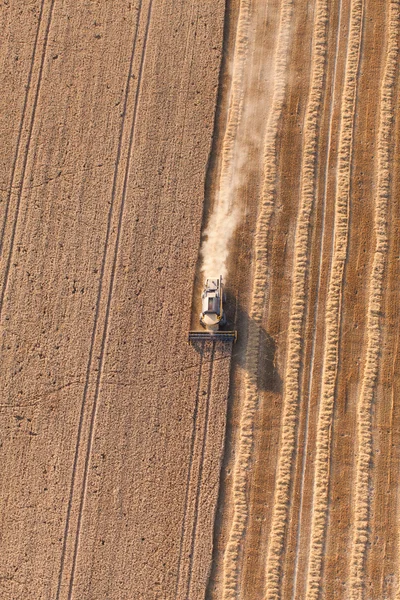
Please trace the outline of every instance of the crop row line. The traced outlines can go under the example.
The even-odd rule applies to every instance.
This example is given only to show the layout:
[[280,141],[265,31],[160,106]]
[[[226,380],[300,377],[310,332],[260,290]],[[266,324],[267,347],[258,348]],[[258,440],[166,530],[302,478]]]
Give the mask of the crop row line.
[[318,131],[323,94],[326,48],[327,2],[323,1],[318,3],[315,16],[310,93],[306,111],[301,179],[300,204],[296,227],[294,254],[292,294],[288,333],[288,344],[285,375],[285,382],[280,444],[272,521],[266,568],[266,600],[275,600],[281,598],[282,563],[289,515],[292,482],[293,462],[296,446],[296,436],[301,389],[301,376],[303,345],[303,333],[307,298],[306,285],[310,246],[310,222],[316,194],[316,174]]
[[361,390],[357,407],[357,445],[355,481],[355,493],[353,509],[353,522],[350,570],[350,600],[362,600],[364,596],[366,554],[369,535],[370,501],[370,472],[372,453],[372,407],[378,373],[381,336],[381,311],[383,292],[383,282],[387,259],[388,243],[388,210],[391,176],[391,136],[394,120],[394,89],[396,78],[399,49],[400,0],[391,0],[389,7],[386,59],[380,96],[380,113],[378,135],[377,170],[377,183],[374,218],[375,247],[369,285],[369,297],[367,313],[367,341]]
[[360,57],[362,30],[363,0],[353,0],[351,5],[350,24],[345,70],[345,78],[341,104],[341,118],[339,134],[338,163],[338,173],[335,194],[333,247],[329,278],[325,322],[325,332],[321,394],[318,415],[316,441],[316,452],[314,466],[314,478],[309,562],[307,576],[306,600],[317,600],[320,596],[320,587],[327,521],[330,467],[331,435],[338,366],[339,340],[342,309],[343,282],[348,246],[350,189],[352,159],[353,137],[358,74]]

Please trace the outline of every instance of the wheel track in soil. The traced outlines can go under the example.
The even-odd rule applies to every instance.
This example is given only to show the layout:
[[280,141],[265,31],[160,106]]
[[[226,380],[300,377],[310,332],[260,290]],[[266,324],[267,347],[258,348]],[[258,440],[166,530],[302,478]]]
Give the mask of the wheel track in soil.
[[213,376],[213,372],[216,342],[212,342],[207,389],[207,393],[205,397],[205,403],[206,403],[204,419],[202,430],[203,434],[203,440],[202,440],[198,475],[195,489],[196,489],[193,524],[192,525],[190,539],[190,550],[186,591],[184,598],[188,600],[192,597],[191,594],[193,570],[193,565],[195,546],[199,512],[199,503],[201,491],[204,464],[207,440],[208,438],[209,418],[211,397],[211,391]]
[[20,153],[22,133],[24,126],[28,103],[29,93],[30,90],[34,67],[36,60],[37,49],[43,14],[44,5],[46,0],[42,0],[38,20],[37,28],[33,46],[33,50],[26,86],[26,90],[17,137],[17,141],[11,170],[10,183],[6,198],[4,216],[0,236],[0,255],[2,254],[4,237],[8,216],[12,191],[15,186],[14,182],[18,158]]
[[386,58],[380,95],[380,105],[377,153],[376,176],[377,180],[373,229],[375,234],[375,246],[368,290],[368,298],[365,359],[360,392],[357,405],[357,445],[355,473],[355,487],[349,587],[351,600],[360,600],[364,598],[366,556],[369,538],[370,500],[370,472],[372,456],[372,409],[378,375],[380,359],[383,283],[387,260],[388,244],[388,214],[391,183],[391,136],[394,120],[394,86],[396,81],[397,65],[399,50],[400,0],[390,0],[387,24],[388,28]]
[[[148,35],[150,25],[152,4],[153,0],[149,0],[147,7],[147,17],[145,25],[139,69],[135,88],[131,87],[132,76],[143,9],[143,1],[139,5],[137,23],[133,37],[132,50],[127,78],[122,121],[120,131],[111,195],[102,263],[93,329],[78,427],[76,446],[73,464],[69,496],[60,563],[56,600],[60,600],[62,590],[64,586],[68,589],[68,600],[72,599],[74,578],[78,554],[81,525],[87,487],[88,472],[97,412],[97,406],[108,333],[108,324],[114,285],[115,274],[124,209],[136,121]],[[77,477],[82,445],[85,449],[83,471],[76,528],[71,560],[71,571],[69,577],[65,572],[69,536],[71,529],[71,518],[77,484]],[[88,404],[90,377],[97,362],[98,366],[91,410]],[[103,325],[99,328],[105,287],[108,291]],[[87,413],[90,413],[86,445],[82,444],[82,440]],[[112,226],[116,222],[115,240],[111,251]],[[111,261],[108,279],[108,286],[104,284],[107,268]],[[101,339],[98,357],[94,351],[98,339]],[[132,111],[128,111],[130,97],[134,97]],[[127,124],[127,114],[132,114],[130,128]],[[120,190],[119,207],[114,207]],[[124,140],[128,149],[124,155]],[[129,133],[128,140],[125,139],[127,129]]]
[[[7,235],[7,224],[9,223],[10,230],[9,237],[9,244],[5,254],[6,255],[3,280],[1,285],[0,298],[0,318],[1,318],[9,276],[20,209],[22,195],[24,190],[24,183],[36,114],[44,67],[55,0],[50,0],[47,17],[47,22],[44,16],[46,0],[43,0],[41,5],[31,62],[27,81],[26,92],[17,139],[17,143],[12,167],[9,188],[6,199],[5,213],[0,236],[0,257],[3,252]],[[41,55],[37,57],[37,51],[43,23],[45,23],[43,37]],[[9,219],[11,208],[13,189],[17,189],[15,196],[15,207],[12,213],[13,218]],[[35,91],[31,95],[32,83],[37,77],[37,82],[33,85]],[[19,186],[15,183],[19,175]],[[34,67],[38,64],[36,76]],[[27,124],[26,134],[22,133]]]
[[276,55],[272,105],[266,128],[264,147],[264,173],[259,212],[257,220],[254,251],[255,255],[255,267],[250,312],[250,321],[246,360],[245,395],[240,417],[238,446],[233,469],[233,516],[228,541],[223,560],[222,596],[224,600],[240,598],[241,574],[241,543],[246,531],[248,516],[247,494],[248,490],[248,468],[252,459],[253,443],[253,422],[258,403],[257,379],[259,364],[260,329],[265,305],[268,274],[267,258],[265,249],[269,231],[269,227],[275,206],[277,168],[276,161],[276,146],[280,119],[285,99],[287,62],[290,40],[290,29],[293,4],[292,0],[285,0],[282,4]]
[[350,188],[356,98],[362,36],[363,8],[363,0],[354,0],[351,4],[350,25],[345,70],[339,137],[337,179],[335,195],[333,245],[328,288],[325,321],[325,335],[323,355],[322,385],[317,425],[313,492],[309,560],[307,572],[306,600],[318,600],[321,593],[320,589],[328,511],[329,480],[331,445],[331,435],[339,356],[339,336],[341,323],[344,274],[348,248]]
[[191,485],[193,465],[193,456],[196,437],[197,423],[199,400],[203,362],[204,352],[202,351],[200,356],[200,360],[198,368],[198,377],[194,409],[192,418],[193,422],[190,442],[189,457],[189,465],[185,491],[184,508],[184,517],[182,521],[177,569],[177,577],[174,598],[179,599],[178,592],[180,588],[182,576],[182,559],[184,544],[186,537],[186,524],[189,501],[189,493]]

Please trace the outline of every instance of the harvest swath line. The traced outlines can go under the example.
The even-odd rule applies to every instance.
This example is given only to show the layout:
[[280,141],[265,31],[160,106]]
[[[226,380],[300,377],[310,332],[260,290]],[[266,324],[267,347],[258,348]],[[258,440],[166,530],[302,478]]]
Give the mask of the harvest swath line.
[[[105,243],[99,282],[99,290],[97,300],[87,368],[77,435],[77,439],[72,472],[68,505],[64,533],[56,600],[59,600],[60,596],[65,567],[65,562],[73,501],[76,483],[76,478],[85,412],[88,394],[90,376],[94,362],[94,349],[103,293],[103,286],[113,219],[117,185],[119,177],[122,149],[127,112],[127,108],[131,87],[131,79],[139,27],[142,11],[142,1],[139,6],[136,26],[133,38],[132,49],[126,85],[123,112],[123,117],[120,129],[118,146],[113,180]],[[124,178],[117,232],[109,286],[106,313],[101,342],[99,365],[89,429],[89,438],[87,444],[79,512],[69,585],[68,598],[71,598],[73,582],[79,539],[83,506],[86,493],[88,466],[91,450],[98,396],[103,364],[111,299],[115,274],[115,269],[121,229],[126,190],[137,111],[140,86],[151,11],[152,0],[149,3],[146,27],[139,72],[137,80],[132,123],[128,147],[128,155]]]
[[235,143],[238,129],[242,115],[244,93],[243,88],[244,72],[247,56],[249,25],[251,6],[251,0],[241,0],[240,7],[234,53],[233,72],[226,130],[224,134],[222,153],[220,179],[218,188],[221,189],[224,185],[229,185],[232,173]]
[[326,45],[326,30],[327,14],[325,2],[317,8],[313,52],[313,67],[309,98],[305,120],[305,138],[302,164],[300,205],[296,228],[293,268],[294,277],[288,331],[288,344],[286,364],[283,413],[281,429],[280,450],[278,461],[271,529],[266,565],[266,587],[265,598],[269,600],[280,598],[282,581],[282,557],[284,553],[292,489],[293,463],[297,441],[298,415],[301,390],[302,356],[302,334],[304,326],[307,304],[306,282],[310,249],[310,225],[316,191],[316,170],[319,118],[322,104]]
[[206,399],[206,409],[204,419],[204,434],[201,452],[198,479],[196,488],[197,492],[195,500],[195,506],[194,519],[191,534],[191,546],[189,564],[189,572],[185,598],[191,599],[190,593],[192,580],[193,560],[198,519],[199,502],[203,472],[205,452],[208,434],[209,418],[210,401],[212,381],[213,370],[215,350],[215,342],[212,342],[212,348],[210,360],[210,367]]
[[323,362],[322,385],[317,427],[316,452],[314,467],[315,474],[314,480],[310,545],[310,554],[307,575],[306,600],[319,600],[327,519],[329,486],[331,443],[331,435],[338,363],[340,329],[342,312],[342,298],[344,273],[347,256],[349,220],[350,185],[351,175],[354,120],[362,34],[363,0],[353,0],[351,7],[349,36],[345,70],[345,80],[342,98],[342,115],[339,134],[338,165],[338,177],[336,187],[333,244],[325,319],[325,338]]
[[[309,381],[306,400],[307,404],[304,436],[305,444],[301,469],[300,498],[293,579],[292,600],[296,599],[300,540],[302,528],[302,519],[304,492],[304,484],[308,452],[308,443],[309,421],[314,365],[318,311],[318,303],[321,284],[324,243],[326,201],[327,193],[329,167],[331,152],[331,137],[332,131],[337,64],[342,5],[340,0],[338,11],[338,24],[335,48],[335,58],[332,78],[330,108],[327,143],[327,152],[324,175],[325,179],[324,186],[324,195],[321,201],[322,205],[322,220],[320,249],[318,265],[318,276],[314,312],[312,345],[309,372]],[[309,192],[313,198],[313,204],[315,204],[316,188],[317,183],[315,175],[318,161],[315,146],[320,117],[326,64],[327,44],[327,31],[329,15],[329,9],[327,0],[318,1],[316,8],[315,31],[313,49],[313,57],[318,56],[317,64],[313,62],[310,93],[307,108],[306,119],[311,125],[311,131],[305,133],[305,157],[303,167],[308,160],[307,178],[314,171],[312,178],[309,182],[310,188]],[[304,182],[304,190],[306,186]]]
[[[42,79],[50,27],[55,0],[51,0],[47,22],[45,29],[37,82],[31,112],[27,138],[25,144],[25,150],[23,155],[20,184],[16,194],[16,204],[10,238],[10,245],[4,271],[4,278],[0,294],[0,318],[2,313],[5,293],[7,287],[10,269],[19,214],[22,195],[24,187],[24,182],[33,129]],[[36,60],[36,52],[43,15],[44,10],[45,0],[43,0],[41,6],[36,37],[35,36],[34,48],[28,80],[26,93],[16,149],[13,166],[9,192],[7,196],[6,207],[0,241],[0,254],[3,248],[5,234],[12,192],[14,184],[18,160],[20,154],[22,134],[24,127],[28,104],[30,88],[34,67]]]
[[250,313],[250,321],[246,360],[245,396],[241,415],[238,448],[235,458],[233,480],[233,517],[223,563],[223,599],[233,599],[239,597],[240,592],[241,556],[242,541],[246,531],[248,516],[248,501],[247,497],[248,477],[248,468],[250,464],[253,448],[253,422],[258,403],[257,379],[259,364],[260,326],[263,316],[268,278],[268,268],[266,250],[270,222],[274,211],[275,202],[277,169],[276,164],[276,145],[279,123],[284,103],[286,84],[286,66],[290,40],[289,31],[292,13],[292,1],[283,1],[281,10],[280,27],[275,58],[275,70],[272,106],[267,122],[264,146],[264,179],[256,228],[255,243],[255,266]]
[[380,110],[378,136],[377,171],[377,188],[375,201],[374,228],[376,242],[369,284],[369,296],[367,316],[367,344],[360,397],[357,407],[357,449],[355,495],[353,514],[352,548],[350,567],[350,600],[360,600],[364,599],[365,564],[369,532],[370,504],[370,470],[372,455],[372,407],[378,374],[381,338],[381,314],[383,291],[383,279],[387,262],[388,240],[388,210],[391,176],[391,136],[394,119],[394,95],[399,47],[399,0],[390,0],[387,49],[380,99]]
[[[216,241],[225,229],[224,221],[232,212],[232,202],[229,191],[232,190],[235,162],[235,153],[238,130],[242,118],[244,91],[244,75],[247,56],[251,0],[241,0],[240,4],[237,29],[235,39],[232,80],[231,84],[226,127],[224,131],[222,146],[219,176],[217,182],[217,192],[214,199],[214,204],[206,230],[207,234],[206,239],[202,241],[200,252],[202,259],[202,270],[208,271],[211,267],[209,263],[211,257],[216,251],[215,247]],[[226,250],[222,246],[218,251],[222,253]]]

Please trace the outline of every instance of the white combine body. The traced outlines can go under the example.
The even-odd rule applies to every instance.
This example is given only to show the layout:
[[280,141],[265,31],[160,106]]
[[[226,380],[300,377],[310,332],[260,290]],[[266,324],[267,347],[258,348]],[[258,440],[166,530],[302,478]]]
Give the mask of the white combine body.
[[206,278],[204,290],[202,294],[202,311],[200,314],[200,323],[207,331],[218,331],[220,327],[226,325],[226,319],[223,310],[223,301],[224,303],[223,291],[222,276]]
[[224,294],[222,276],[215,277],[207,277],[201,297],[201,303],[200,324],[207,331],[189,331],[189,343],[196,341],[228,341],[232,342],[236,341],[237,335],[237,331],[220,331],[220,329],[226,325],[226,317],[224,311],[224,306],[225,298]]

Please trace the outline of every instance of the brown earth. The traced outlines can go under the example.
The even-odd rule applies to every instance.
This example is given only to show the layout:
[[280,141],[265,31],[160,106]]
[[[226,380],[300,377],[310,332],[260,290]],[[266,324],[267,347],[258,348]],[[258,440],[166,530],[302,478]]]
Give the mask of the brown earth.
[[206,168],[210,150],[222,48],[224,3],[152,2],[41,2],[2,2],[1,193],[1,387],[2,499],[0,597],[4,599],[82,599],[203,597],[209,570],[229,379],[230,349],[218,346],[202,353],[187,345],[192,287],[200,237]]
[[[2,452],[0,598],[78,600],[145,599],[379,600],[400,598],[398,491],[400,408],[398,400],[399,297],[398,288],[400,201],[400,121],[397,117],[400,0],[298,0],[192,2],[149,0],[122,3],[36,1],[0,4],[2,34],[0,258],[1,378],[0,431]],[[230,102],[244,94],[233,142],[245,158],[236,200],[243,214],[230,249],[227,315],[240,334],[235,348],[218,343],[187,347],[187,330],[196,324],[201,283],[200,237],[212,214],[223,164]],[[235,79],[236,60],[245,61],[244,76]],[[234,49],[245,38],[241,54]]]

